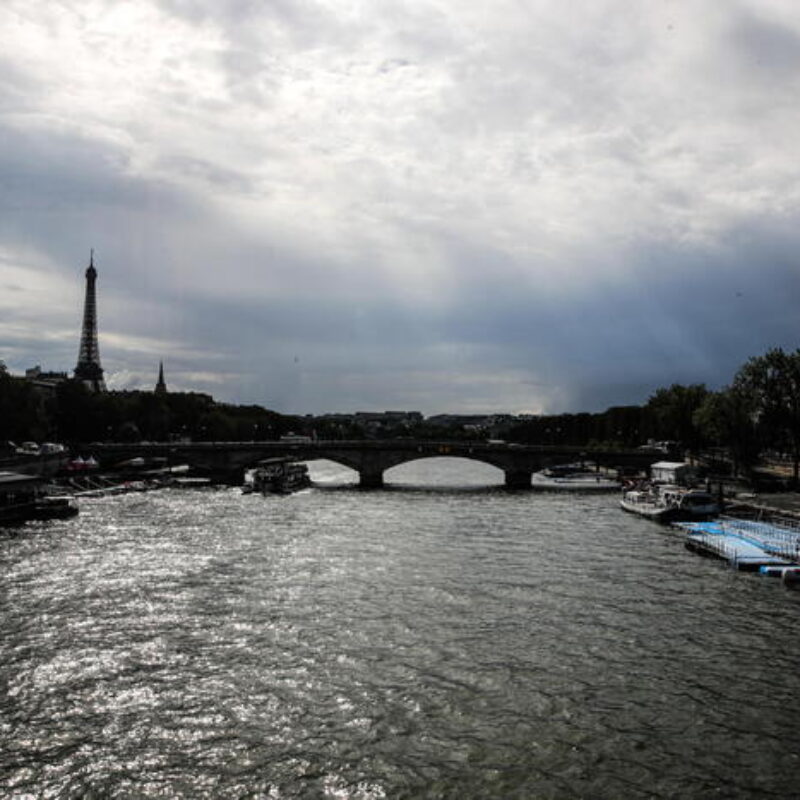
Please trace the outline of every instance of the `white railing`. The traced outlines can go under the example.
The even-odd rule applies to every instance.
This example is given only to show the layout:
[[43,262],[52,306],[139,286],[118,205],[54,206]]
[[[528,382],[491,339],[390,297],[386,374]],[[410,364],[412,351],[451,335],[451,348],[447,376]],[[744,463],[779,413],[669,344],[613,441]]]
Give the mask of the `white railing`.
[[779,522],[766,522],[725,517],[720,520],[724,530],[754,542],[767,551],[792,561],[800,561],[800,521],[784,519]]

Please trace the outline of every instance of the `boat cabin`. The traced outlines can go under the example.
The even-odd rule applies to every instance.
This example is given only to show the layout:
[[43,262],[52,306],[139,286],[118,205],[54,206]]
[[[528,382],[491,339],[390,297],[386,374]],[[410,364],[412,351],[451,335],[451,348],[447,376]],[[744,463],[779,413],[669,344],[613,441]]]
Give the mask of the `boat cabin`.
[[690,483],[693,476],[693,468],[689,464],[682,462],[659,461],[652,464],[650,468],[650,475],[653,483],[665,484],[686,485]]
[[290,456],[281,456],[262,460],[252,472],[251,477],[250,490],[265,493],[289,493],[310,485],[307,466]]
[[5,471],[0,473],[0,504],[11,504],[21,499],[35,496],[37,488],[42,485],[42,479],[37,476],[26,475],[19,473]]
[[4,471],[0,473],[0,525],[17,523],[33,520],[65,519],[78,514],[78,508],[71,497],[63,496],[56,497],[48,496],[43,492],[44,480],[38,476]]
[[34,507],[42,481],[39,477],[12,472],[4,471],[0,473],[0,522],[7,521],[14,522],[28,517],[30,509]]

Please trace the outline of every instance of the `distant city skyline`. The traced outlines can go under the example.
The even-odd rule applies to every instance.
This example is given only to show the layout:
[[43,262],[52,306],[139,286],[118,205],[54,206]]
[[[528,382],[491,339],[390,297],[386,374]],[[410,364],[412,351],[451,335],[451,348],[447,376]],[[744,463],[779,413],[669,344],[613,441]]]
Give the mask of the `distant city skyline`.
[[800,346],[800,191],[795,180],[800,116],[795,87],[800,67],[800,8],[790,0],[640,4],[611,0],[583,0],[576,4],[416,0],[394,7],[316,0],[296,5],[221,4],[206,0],[41,4],[9,0],[0,9],[0,133],[0,358],[18,375],[30,367],[72,372],[78,356],[85,269],[95,249],[99,343],[107,387],[152,389],[163,360],[170,390],[207,392],[222,402],[252,403],[294,414],[402,409],[436,413],[562,413],[644,403],[656,389],[675,383],[723,386],[746,360],[771,348]]

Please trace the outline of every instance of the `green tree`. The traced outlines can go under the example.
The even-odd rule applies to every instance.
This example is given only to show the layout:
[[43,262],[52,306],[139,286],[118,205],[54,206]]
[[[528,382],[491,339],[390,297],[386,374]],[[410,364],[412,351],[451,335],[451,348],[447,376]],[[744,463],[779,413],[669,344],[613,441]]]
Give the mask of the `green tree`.
[[759,449],[757,432],[754,420],[754,407],[750,396],[737,387],[730,387],[717,392],[710,392],[694,414],[694,424],[706,440],[727,449],[733,464],[733,473],[738,474],[749,469],[756,461]]
[[211,441],[230,441],[234,439],[235,433],[235,423],[228,414],[219,409],[215,409],[201,419],[201,439]]
[[792,476],[794,485],[797,485],[800,472],[800,349],[788,354],[780,348],[774,348],[762,356],[752,358],[739,370],[734,380],[734,387],[750,400],[755,418],[764,443],[790,453],[793,465]]
[[596,439],[620,447],[633,447],[641,443],[646,438],[647,427],[643,419],[643,408],[636,406],[617,406],[609,408],[601,414],[597,415]]
[[116,432],[116,440],[123,442],[137,442],[141,441],[142,437],[138,427],[133,421],[126,421],[121,424]]
[[26,440],[41,441],[51,433],[52,423],[48,415],[49,407],[43,394],[27,380],[12,376],[5,370],[0,370],[0,441],[12,440],[18,443]]
[[674,383],[671,387],[658,389],[655,394],[649,398],[646,408],[652,419],[656,433],[656,438],[668,440],[676,440],[689,449],[695,449],[701,444],[702,436],[694,421],[694,414],[703,403],[708,395],[708,391],[704,384],[682,385]]
[[98,430],[95,398],[82,382],[75,380],[67,380],[58,385],[56,392],[56,427],[59,439],[67,443],[89,442],[103,437],[96,434]]

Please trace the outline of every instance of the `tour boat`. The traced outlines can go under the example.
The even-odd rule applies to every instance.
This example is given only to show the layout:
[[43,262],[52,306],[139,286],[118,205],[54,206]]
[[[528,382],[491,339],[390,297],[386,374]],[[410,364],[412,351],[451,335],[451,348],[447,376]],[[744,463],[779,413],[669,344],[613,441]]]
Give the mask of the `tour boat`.
[[258,467],[253,470],[249,481],[243,489],[243,493],[259,492],[263,494],[273,493],[286,494],[308,487],[311,483],[307,466],[290,457],[276,457],[261,461]]

